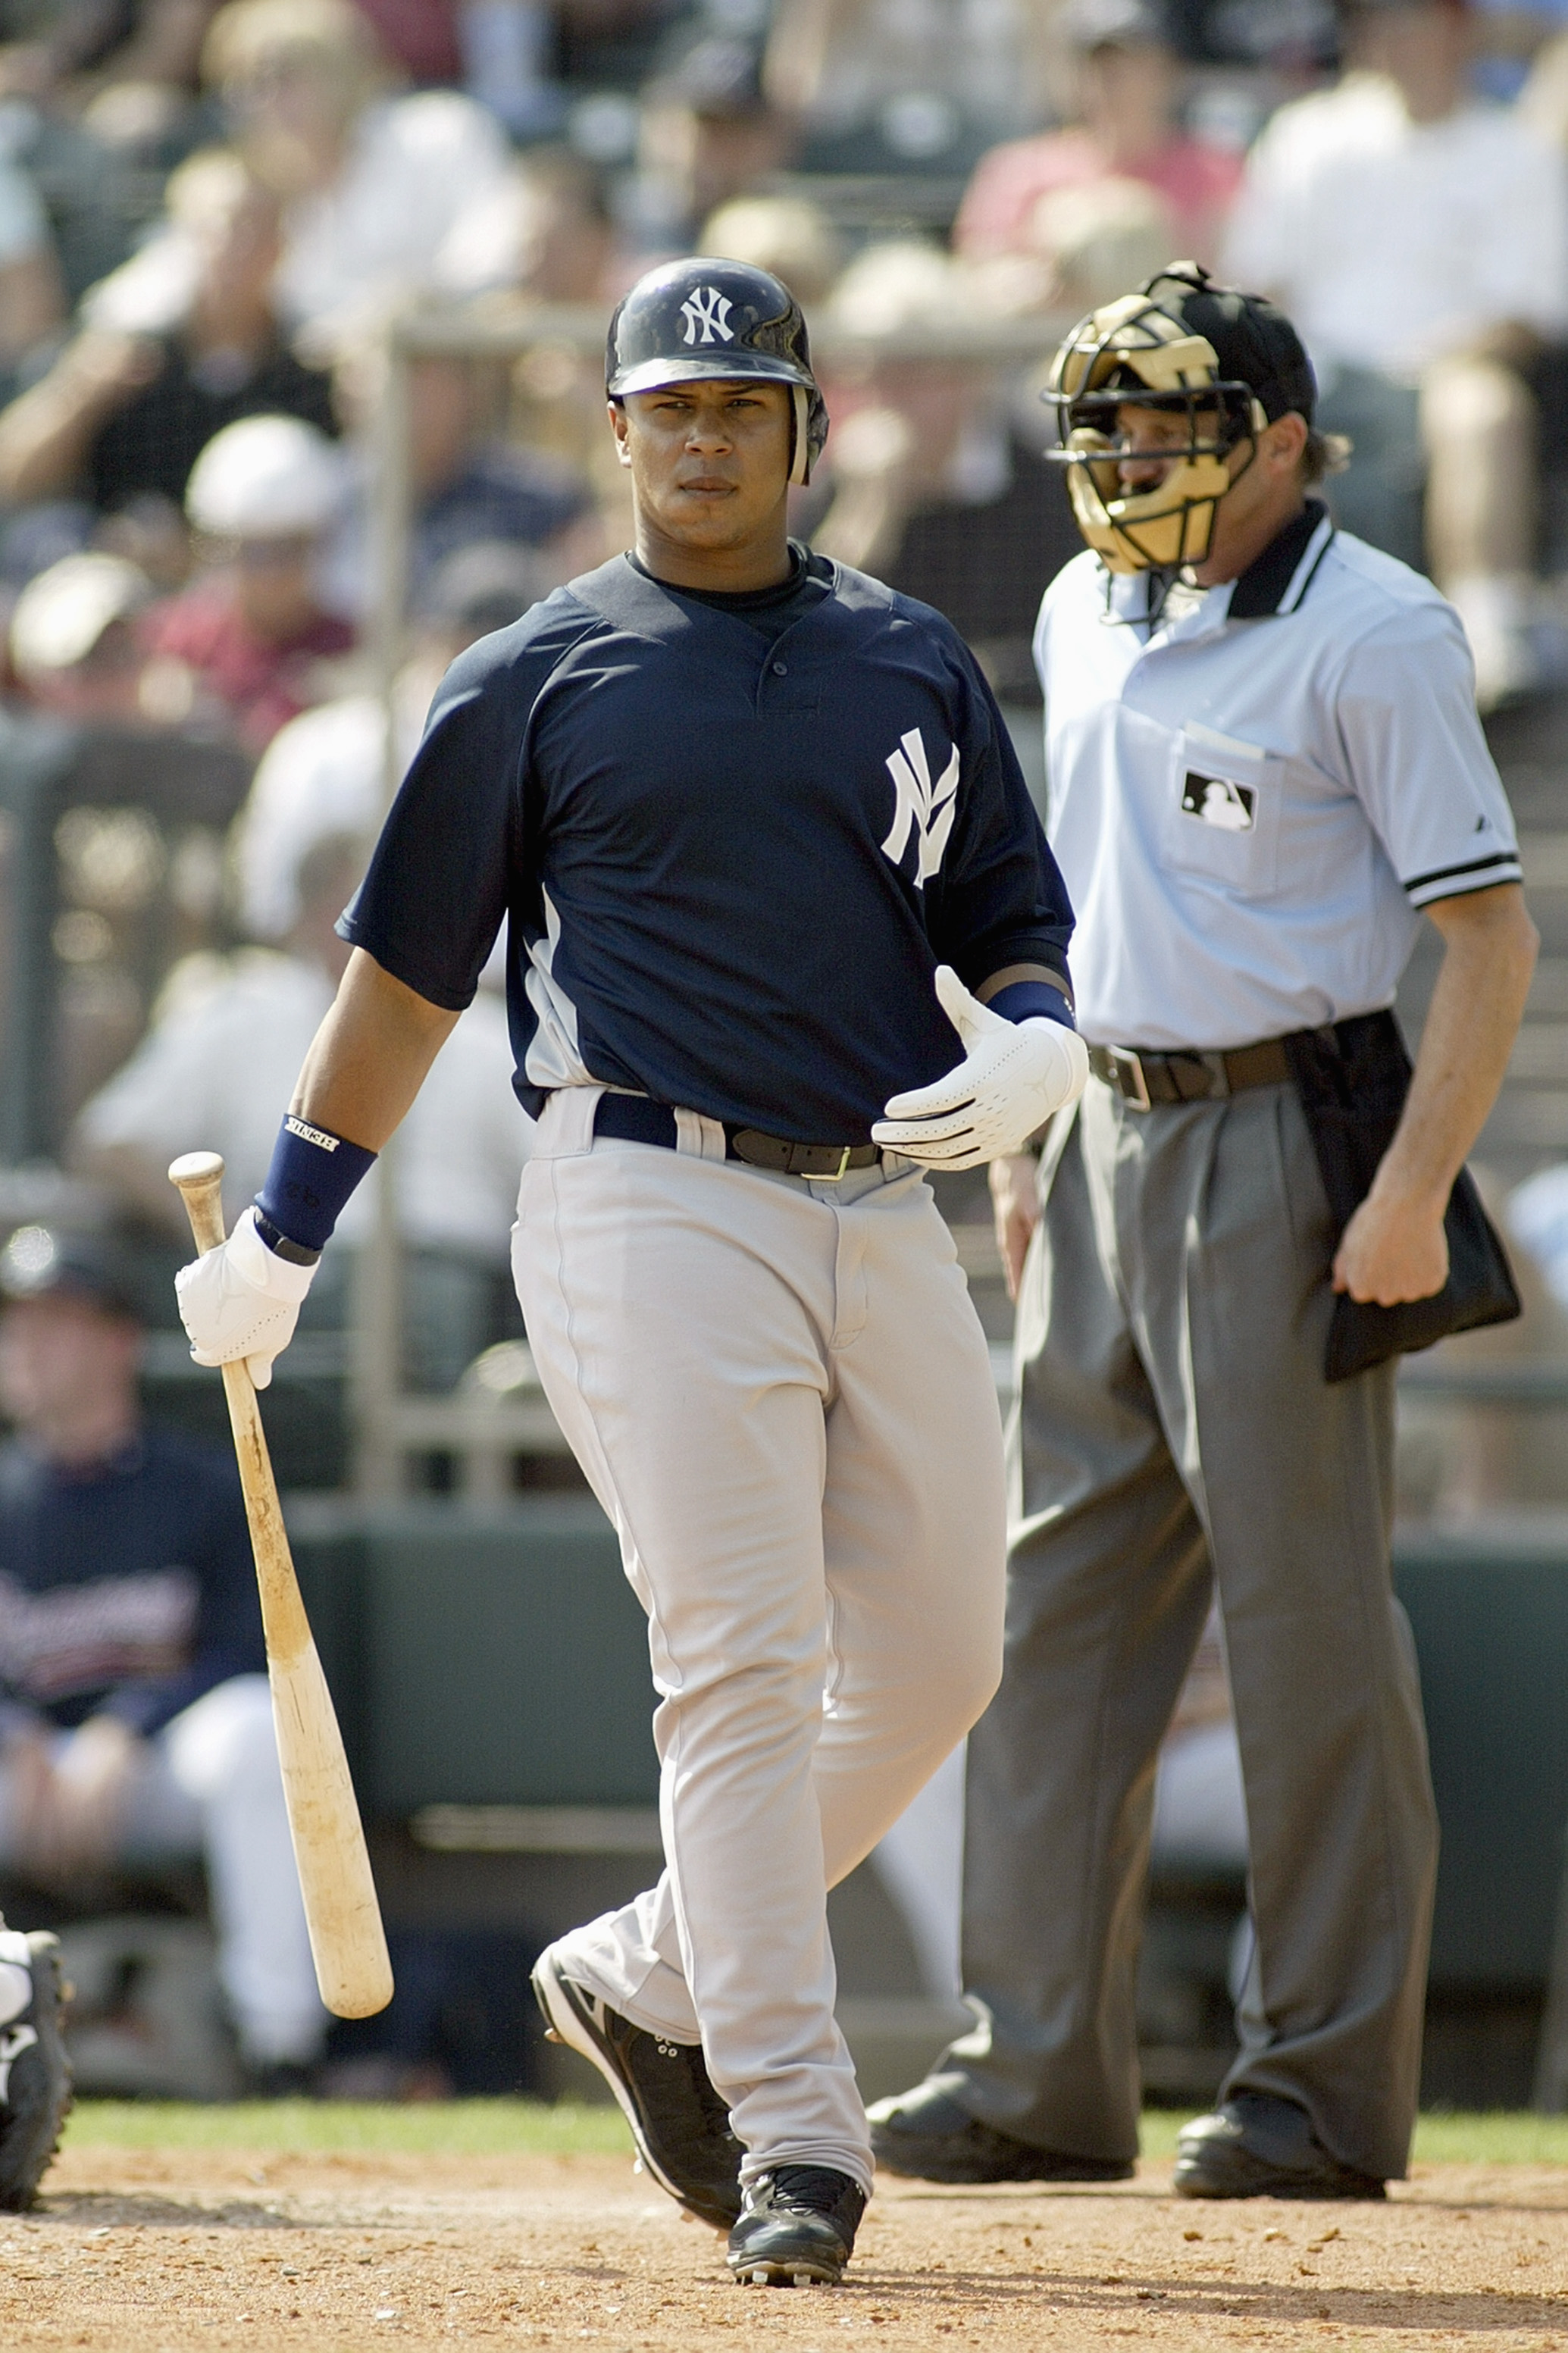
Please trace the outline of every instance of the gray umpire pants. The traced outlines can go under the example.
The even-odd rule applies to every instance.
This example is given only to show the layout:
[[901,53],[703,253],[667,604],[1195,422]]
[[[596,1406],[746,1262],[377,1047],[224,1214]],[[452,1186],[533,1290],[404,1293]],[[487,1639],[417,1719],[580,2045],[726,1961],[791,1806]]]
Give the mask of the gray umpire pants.
[[1404,2174],[1415,2109],[1436,1833],[1413,1642],[1389,1575],[1394,1366],[1331,1387],[1322,1378],[1331,1229],[1310,1138],[1295,1092],[1283,1085],[1141,1113],[1093,1080],[1058,1160],[1025,1272],[1018,1320],[1020,1402],[1010,1437],[1012,1537],[1004,1683],[969,1744],[963,1944],[964,1981],[983,2021],[941,2063],[950,2087],[972,2114],[1031,2144],[1088,2158],[1131,2158],[1139,2145],[1134,1986],[1157,1754],[1217,1582],[1246,1785],[1257,1952],[1238,2018],[1241,2049],[1221,2097],[1245,2088],[1295,2100],[1338,2159],[1379,2178]]

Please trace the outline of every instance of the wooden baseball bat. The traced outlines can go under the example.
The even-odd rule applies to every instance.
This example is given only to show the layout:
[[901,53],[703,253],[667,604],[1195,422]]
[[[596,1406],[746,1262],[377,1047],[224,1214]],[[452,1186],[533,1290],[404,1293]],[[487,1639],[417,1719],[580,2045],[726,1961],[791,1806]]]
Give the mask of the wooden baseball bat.
[[[257,1571],[277,1737],[290,1830],[319,1987],[328,2010],[344,2018],[366,2017],[383,2010],[393,1997],[393,1977],[363,1831],[333,1705],[309,1624],[289,1546],[253,1382],[242,1359],[221,1366]],[[184,1198],[198,1252],[205,1254],[224,1243],[221,1155],[201,1151],[175,1159],[168,1175]]]

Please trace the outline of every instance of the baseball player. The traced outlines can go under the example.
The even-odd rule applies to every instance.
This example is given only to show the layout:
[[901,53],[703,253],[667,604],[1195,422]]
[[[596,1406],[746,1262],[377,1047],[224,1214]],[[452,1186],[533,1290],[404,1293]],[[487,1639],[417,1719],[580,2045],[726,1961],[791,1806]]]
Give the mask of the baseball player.
[[931,611],[788,542],[785,507],[827,431],[799,307],[759,269],[700,258],[650,272],[616,311],[608,345],[609,421],[635,496],[637,550],[577,580],[453,665],[343,930],[357,951],[308,1060],[265,1187],[226,1245],[181,1275],[182,1306],[199,1361],[247,1356],[265,1378],[335,1214],[406,1108],[506,921],[518,1092],[539,1124],[513,1243],[518,1290],[548,1396],[621,1540],[626,1572],[648,1616],[667,1871],[654,1890],[549,1947],[535,1979],[551,2031],[597,2065],[626,2113],[647,2168],[688,2208],[730,2232],[729,2263],[742,2281],[830,2282],[842,2274],[872,2181],[868,2128],[835,2011],[825,1892],[864,1857],[986,1704],[999,1672],[1005,1519],[1000,1428],[984,1340],[921,1166],[974,1166],[1019,1145],[1088,1076],[1068,1002],[1068,906],[991,694],[955,631]]
[[[1471,661],[1457,616],[1424,578],[1334,527],[1310,487],[1335,455],[1314,432],[1312,371],[1285,316],[1182,263],[1076,329],[1053,375],[1075,512],[1089,546],[1047,588],[1036,642],[1046,700],[1051,838],[1079,913],[1074,975],[1094,1073],[1069,1134],[1057,1122],[1043,1166],[1045,1203],[1018,1163],[993,1175],[1013,1265],[1035,1229],[1023,1276],[1006,1663],[1000,1694],[969,1744],[964,1950],[966,1987],[982,2020],[920,2087],[874,2111],[874,2147],[893,2169],[952,2181],[1125,2175],[1137,2151],[1138,2080],[1133,1991],[1157,1754],[1217,1583],[1245,1779],[1255,1954],[1239,2010],[1241,2049],[1215,2110],[1182,2132],[1175,2186],[1191,2196],[1375,2197],[1405,2166],[1416,2091],[1436,1832],[1410,1631],[1389,1582],[1394,1361],[1330,1384],[1324,1349],[1337,1291],[1390,1307],[1444,1289],[1449,1189],[1501,1082],[1535,955],[1510,812],[1476,717]],[[1338,1235],[1290,1059],[1294,1032],[1348,1075],[1341,1118],[1355,1116],[1357,1071],[1404,1084],[1391,1003],[1426,910],[1446,947],[1402,1117],[1366,1197]]]

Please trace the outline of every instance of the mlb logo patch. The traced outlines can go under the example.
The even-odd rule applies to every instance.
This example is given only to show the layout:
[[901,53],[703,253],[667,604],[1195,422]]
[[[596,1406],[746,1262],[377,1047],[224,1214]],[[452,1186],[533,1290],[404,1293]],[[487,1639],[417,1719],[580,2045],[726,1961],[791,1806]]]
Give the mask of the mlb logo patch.
[[1256,815],[1257,789],[1223,778],[1190,771],[1186,772],[1181,806],[1185,814],[1217,829],[1239,833],[1253,829]]

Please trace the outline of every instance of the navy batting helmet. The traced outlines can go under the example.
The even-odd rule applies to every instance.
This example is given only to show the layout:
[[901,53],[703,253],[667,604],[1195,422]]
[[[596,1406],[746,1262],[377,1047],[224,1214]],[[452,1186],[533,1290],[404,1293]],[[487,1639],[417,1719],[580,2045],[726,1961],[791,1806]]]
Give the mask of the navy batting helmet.
[[606,356],[606,392],[611,398],[700,379],[767,380],[786,384],[795,393],[790,481],[805,483],[827,436],[827,413],[811,366],[806,324],[799,305],[779,279],[748,264],[701,257],[668,261],[645,275],[622,300],[610,322]]

